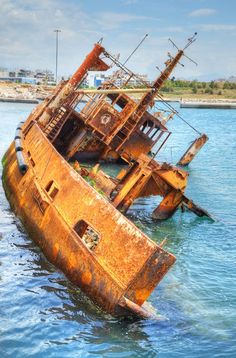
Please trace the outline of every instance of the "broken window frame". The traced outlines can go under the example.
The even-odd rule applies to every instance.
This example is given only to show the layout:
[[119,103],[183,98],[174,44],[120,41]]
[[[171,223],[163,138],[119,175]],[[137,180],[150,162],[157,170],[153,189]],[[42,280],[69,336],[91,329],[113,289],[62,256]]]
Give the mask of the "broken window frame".
[[54,180],[50,180],[45,187],[45,190],[50,198],[53,200],[54,200],[57,195],[59,191],[59,189],[57,185]]
[[[81,219],[77,221],[73,228],[73,229],[77,235],[88,249],[93,252],[96,248],[98,244],[101,239],[101,234],[96,231],[91,224],[86,221],[82,219]],[[91,240],[91,233],[92,232],[93,237]],[[86,239],[87,237],[87,241]]]

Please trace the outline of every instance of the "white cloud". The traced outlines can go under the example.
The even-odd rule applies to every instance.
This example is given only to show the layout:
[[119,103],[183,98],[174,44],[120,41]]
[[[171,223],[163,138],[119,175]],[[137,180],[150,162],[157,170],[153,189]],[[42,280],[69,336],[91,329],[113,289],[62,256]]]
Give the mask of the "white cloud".
[[65,73],[71,72],[70,65],[67,70],[68,59],[72,60],[72,65],[82,54],[87,52],[87,46],[91,45],[102,36],[102,32],[97,29],[91,16],[82,11],[79,6],[74,7],[73,3],[65,3],[64,1],[48,0],[34,1],[24,0],[0,0],[1,15],[0,30],[0,39],[1,54],[0,65],[11,67],[23,66],[33,68],[54,68],[55,38],[54,29],[58,28],[62,30],[59,36],[60,65],[58,69]]
[[123,3],[126,5],[132,5],[138,3],[138,0],[123,0]]
[[[169,49],[173,55],[175,51],[168,42],[169,36],[180,46],[192,31],[191,21],[184,23],[178,19],[174,22],[170,19],[158,19],[148,10],[142,13],[136,11],[136,7],[132,6],[132,11],[128,11],[131,7],[123,7],[122,12],[107,11],[116,7],[112,6],[107,10],[101,1],[90,11],[85,11],[87,1],[61,0],[0,0],[1,17],[0,26],[0,65],[12,69],[19,66],[34,69],[38,68],[55,70],[55,34],[53,30],[57,28],[62,31],[59,35],[59,75],[69,75],[75,70],[100,37],[104,37],[104,45],[110,53],[121,53],[121,61],[126,59],[145,34],[149,33],[148,38],[127,64],[136,72],[146,73],[153,78],[157,75],[156,65],[163,68]],[[196,68],[188,63],[185,68],[178,66],[174,74],[182,77],[189,76],[196,77],[198,73],[209,73],[214,67],[214,72],[222,71],[228,74],[234,74],[233,68],[236,54],[234,42],[224,41],[224,31],[228,31],[230,35],[236,34],[236,24],[200,24],[198,29],[204,31],[204,35],[188,51],[188,55],[196,60],[200,65]],[[211,31],[222,31],[222,36],[212,36]],[[219,48],[223,48],[221,57],[218,53]],[[209,52],[212,57],[204,61]],[[123,0],[125,2],[134,0]],[[84,4],[82,8],[79,4]]]
[[124,23],[139,21],[144,20],[157,20],[159,19],[145,16],[132,15],[127,13],[105,12],[99,12],[101,13],[97,13],[97,19],[95,20],[99,25],[103,29],[110,30],[115,29],[119,27]]
[[235,31],[236,29],[236,25],[224,24],[204,24],[200,25],[200,28],[205,31]]
[[170,27],[165,27],[161,29],[163,31],[169,33],[175,34],[176,32],[180,33],[186,30],[183,27],[179,26],[168,26]]
[[216,13],[217,12],[216,9],[208,8],[200,8],[202,9],[198,9],[191,12],[189,14],[190,17],[202,17],[212,15]]

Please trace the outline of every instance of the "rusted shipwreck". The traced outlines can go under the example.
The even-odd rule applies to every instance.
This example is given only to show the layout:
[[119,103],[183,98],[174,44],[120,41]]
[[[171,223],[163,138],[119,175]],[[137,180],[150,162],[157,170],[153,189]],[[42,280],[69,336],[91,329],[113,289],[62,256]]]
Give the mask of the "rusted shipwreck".
[[[154,219],[165,219],[170,217],[180,206],[184,206],[200,216],[209,214],[186,197],[184,193],[187,183],[187,173],[180,168],[167,163],[158,163],[149,153],[155,147],[155,156],[171,134],[159,115],[154,115],[148,111],[164,82],[169,76],[183,54],[180,50],[166,65],[165,69],[153,84],[145,86],[142,90],[118,88],[114,81],[109,81],[96,90],[87,90],[79,87],[88,72],[92,70],[106,71],[110,66],[109,61],[114,63],[131,77],[135,75],[104,49],[98,42],[69,81],[60,83],[53,94],[33,110],[28,119],[17,126],[15,138],[3,159],[3,183],[9,202],[33,239],[42,249],[47,258],[58,267],[95,302],[105,310],[116,315],[132,315],[146,317],[150,314],[143,305],[153,290],[175,261],[175,257],[151,240],[123,215],[137,198],[152,195],[159,195],[164,198],[153,212]],[[88,167],[81,163],[87,159],[115,161],[121,160],[126,164],[115,178],[100,170],[98,164]],[[143,92],[141,99],[132,99],[129,92]]]

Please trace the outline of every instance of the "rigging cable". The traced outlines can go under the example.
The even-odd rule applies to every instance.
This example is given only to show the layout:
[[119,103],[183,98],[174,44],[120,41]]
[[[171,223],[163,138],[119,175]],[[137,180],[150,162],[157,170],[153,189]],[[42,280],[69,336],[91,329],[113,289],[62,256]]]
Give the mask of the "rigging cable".
[[[148,35],[149,34],[146,34],[139,44],[131,54],[126,60],[123,64],[117,59],[116,58],[106,51],[104,53],[105,57],[107,57],[111,59],[116,65],[116,66],[120,68],[125,72],[130,75],[135,77],[138,81],[139,82],[146,85],[147,88],[151,88],[151,87],[147,82],[142,79],[136,74],[130,70],[125,66],[126,63],[132,55],[138,48]],[[184,119],[174,107],[172,106],[157,92],[155,95],[161,99],[161,100],[166,106],[168,108],[187,125],[197,133],[200,135],[203,134],[200,132]]]
[[127,63],[132,56],[137,50],[148,36],[148,34],[146,34],[139,43],[136,47],[128,57],[123,64],[123,66]]
[[175,108],[171,105],[158,93],[156,93],[156,96],[160,98],[163,103],[170,109],[174,112],[174,114],[178,117],[186,124],[191,128],[197,133],[200,135],[203,133],[200,132],[194,127],[183,118]]

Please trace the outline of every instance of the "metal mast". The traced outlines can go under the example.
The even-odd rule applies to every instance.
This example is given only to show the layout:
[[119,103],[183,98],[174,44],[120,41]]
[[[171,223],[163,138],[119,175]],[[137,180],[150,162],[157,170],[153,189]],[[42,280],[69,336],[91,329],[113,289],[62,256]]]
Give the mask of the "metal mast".
[[56,34],[56,57],[55,72],[55,79],[57,85],[58,70],[58,35],[60,31],[61,33],[61,30],[57,29],[54,30],[54,31]]

